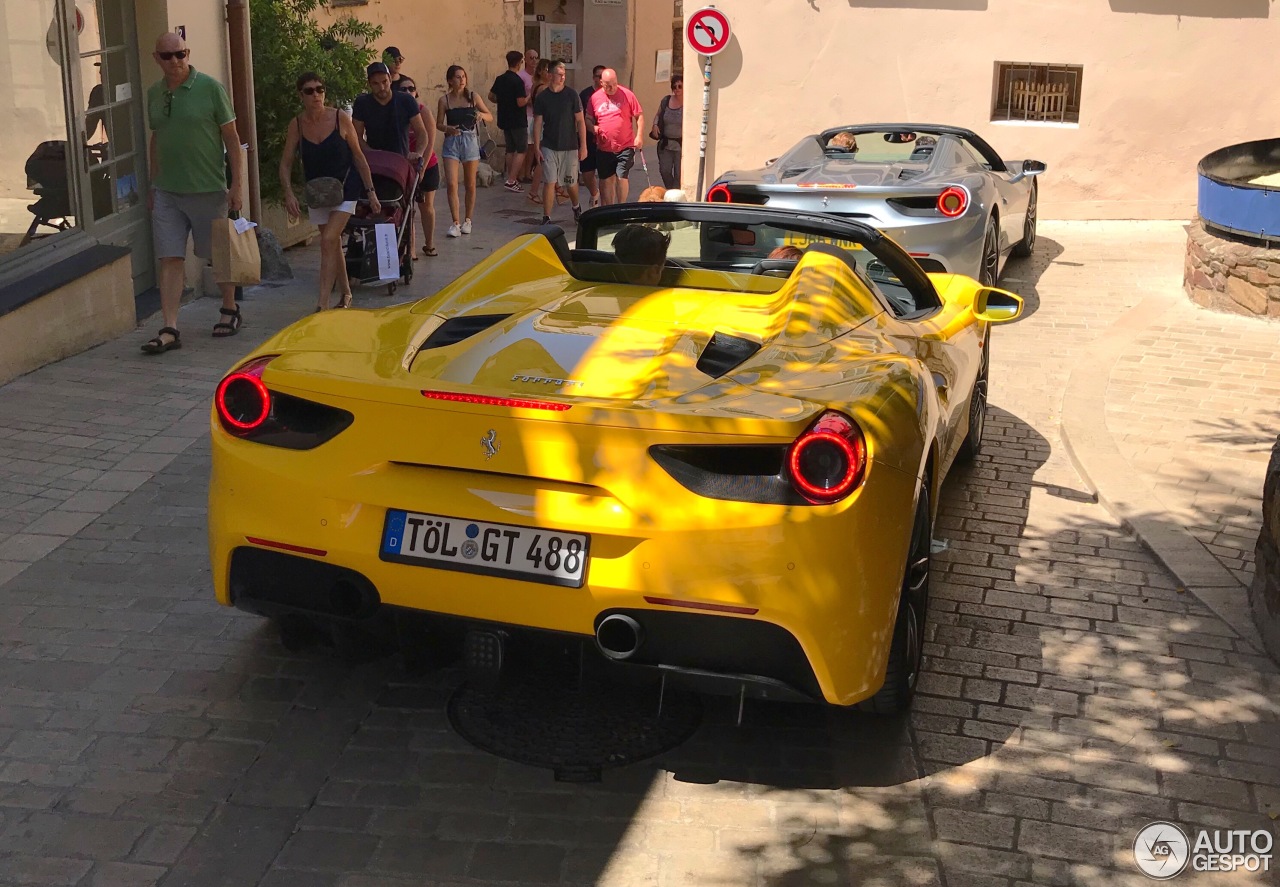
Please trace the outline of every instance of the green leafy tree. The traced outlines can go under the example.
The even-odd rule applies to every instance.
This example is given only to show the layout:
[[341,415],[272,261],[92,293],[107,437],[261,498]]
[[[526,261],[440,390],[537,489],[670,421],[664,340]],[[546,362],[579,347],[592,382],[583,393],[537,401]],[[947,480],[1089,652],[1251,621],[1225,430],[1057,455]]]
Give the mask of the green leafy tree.
[[[347,16],[324,28],[312,16],[322,5],[322,0],[255,0],[250,4],[260,184],[263,201],[281,205],[284,197],[277,174],[289,121],[301,111],[295,79],[305,71],[314,71],[324,80],[328,105],[346,108],[366,86],[365,67],[373,59],[374,50],[367,47],[382,35],[382,27]],[[299,164],[295,163],[294,178],[300,182]]]

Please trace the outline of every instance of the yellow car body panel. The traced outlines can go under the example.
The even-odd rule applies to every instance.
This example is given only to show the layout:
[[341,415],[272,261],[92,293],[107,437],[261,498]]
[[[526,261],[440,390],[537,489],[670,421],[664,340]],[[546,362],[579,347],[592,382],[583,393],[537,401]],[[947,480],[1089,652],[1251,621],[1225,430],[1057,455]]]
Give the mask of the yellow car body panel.
[[[727,272],[681,271],[689,286],[647,287],[583,281],[569,275],[544,236],[518,238],[431,298],[411,306],[310,316],[265,342],[247,358],[273,356],[261,378],[270,391],[347,411],[356,417],[350,427],[313,449],[294,450],[239,438],[213,412],[209,528],[214,588],[219,603],[233,605],[232,553],[267,542],[361,574],[374,585],[383,604],[471,619],[590,636],[598,614],[612,608],[655,610],[651,597],[755,610],[721,618],[765,621],[785,629],[800,643],[825,701],[845,706],[869,697],[882,685],[920,481],[931,457],[936,488],[967,429],[965,409],[987,326],[974,319],[975,281],[943,274],[934,278],[943,308],[925,322],[894,319],[857,275],[827,254],[809,253],[787,281],[737,281],[735,293],[701,288]],[[828,408],[856,420],[866,437],[868,469],[856,492],[831,505],[763,504],[706,497],[687,488],[654,460],[649,448],[663,445],[789,444]],[[573,588],[388,561],[379,554],[388,509],[590,535],[590,558],[582,588]],[[713,379],[695,367],[711,335],[727,330],[762,346],[741,370]],[[463,347],[420,350],[427,338],[453,317],[507,314]],[[431,400],[424,389],[571,404],[565,411]]]

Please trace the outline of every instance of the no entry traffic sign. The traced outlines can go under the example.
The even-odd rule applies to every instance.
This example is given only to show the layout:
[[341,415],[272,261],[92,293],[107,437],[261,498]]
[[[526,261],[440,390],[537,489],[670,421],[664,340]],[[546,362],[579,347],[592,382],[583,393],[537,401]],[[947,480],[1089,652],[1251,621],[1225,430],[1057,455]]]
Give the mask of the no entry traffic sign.
[[696,10],[689,16],[686,29],[686,39],[690,46],[698,53],[709,56],[715,55],[725,49],[730,39],[730,27],[726,16],[720,11],[712,7]]

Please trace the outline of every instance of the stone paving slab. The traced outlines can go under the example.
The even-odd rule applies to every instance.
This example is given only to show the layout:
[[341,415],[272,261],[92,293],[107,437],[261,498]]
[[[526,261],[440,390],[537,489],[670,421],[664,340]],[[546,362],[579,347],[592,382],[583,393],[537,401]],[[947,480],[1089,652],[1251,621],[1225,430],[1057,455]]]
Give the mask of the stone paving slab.
[[[319,885],[323,887],[510,884],[613,885],[943,885],[953,887],[1146,884],[1130,855],[1136,829],[1158,818],[1193,827],[1272,829],[1280,809],[1280,674],[1255,648],[1170,574],[1089,493],[1067,457],[1058,425],[1070,368],[1122,312],[1157,294],[1170,232],[1158,226],[1044,225],[1038,256],[1009,266],[1005,284],[1028,296],[1029,316],[995,331],[988,447],[976,466],[952,477],[942,498],[925,674],[913,714],[888,721],[817,707],[747,702],[740,727],[734,700],[706,697],[702,726],[688,743],[658,758],[607,771],[601,784],[556,783],[549,772],[497,759],[472,748],[451,729],[444,704],[462,677],[454,667],[408,675],[391,659],[347,665],[323,649],[286,653],[262,619],[217,607],[211,595],[205,538],[208,391],[235,354],[308,308],[306,282],[249,297],[251,326],[233,343],[198,340],[158,364],[135,353],[147,330],[0,387],[7,434],[0,436],[0,493],[28,504],[4,541],[22,538],[20,570],[0,580],[0,884]],[[94,518],[76,532],[25,533],[29,526],[103,478],[122,499],[61,511]],[[1275,884],[1274,875],[1185,873],[1178,884]],[[204,299],[184,309],[184,325],[211,325],[216,305]],[[139,453],[167,457],[122,470],[120,462]],[[82,448],[46,445],[67,434],[88,440]]]
[[1157,500],[1245,586],[1252,582],[1254,551],[1261,523],[1261,493],[1271,447],[1280,431],[1280,323],[1212,312],[1176,296],[1166,310],[1131,343],[1113,370],[1107,393],[1106,420],[1127,462],[1151,481]]

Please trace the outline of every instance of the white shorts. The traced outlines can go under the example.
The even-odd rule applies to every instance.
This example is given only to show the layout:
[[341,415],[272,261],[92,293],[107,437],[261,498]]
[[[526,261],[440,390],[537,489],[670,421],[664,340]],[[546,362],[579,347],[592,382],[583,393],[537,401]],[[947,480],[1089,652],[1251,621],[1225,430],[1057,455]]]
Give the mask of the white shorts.
[[356,201],[352,200],[343,202],[337,206],[331,207],[309,208],[308,215],[310,222],[318,227],[322,226],[328,223],[332,213],[339,212],[350,214],[354,212],[356,207]]

